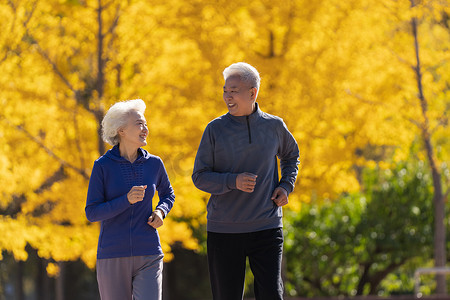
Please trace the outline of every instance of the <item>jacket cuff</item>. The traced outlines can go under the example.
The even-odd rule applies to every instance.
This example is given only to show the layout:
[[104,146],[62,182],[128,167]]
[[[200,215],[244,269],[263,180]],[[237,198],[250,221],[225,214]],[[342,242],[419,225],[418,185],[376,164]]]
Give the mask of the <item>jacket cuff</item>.
[[124,202],[125,203],[128,205],[126,206],[132,206],[133,204],[129,202],[127,194],[125,194],[124,196],[123,194]]
[[163,219],[165,219],[167,215],[168,212],[163,208],[161,207],[156,207],[155,210],[159,210],[161,211],[163,215]]
[[285,189],[287,191],[288,195],[293,191],[293,187],[288,183],[284,182],[280,182],[279,187],[281,187]]
[[226,181],[227,186],[228,188],[234,190],[232,189],[236,189],[236,182],[237,174],[235,174],[229,173],[231,174],[227,174]]

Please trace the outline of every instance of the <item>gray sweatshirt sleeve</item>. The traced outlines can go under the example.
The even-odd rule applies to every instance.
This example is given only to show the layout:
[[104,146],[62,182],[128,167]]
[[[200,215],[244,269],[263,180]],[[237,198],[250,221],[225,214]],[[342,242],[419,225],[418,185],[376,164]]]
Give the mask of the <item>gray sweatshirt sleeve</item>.
[[284,122],[282,122],[282,126],[280,126],[279,133],[280,144],[277,155],[280,160],[281,178],[279,185],[285,189],[286,189],[289,194],[293,191],[298,172],[299,158],[299,149],[297,143],[292,135],[289,131]]
[[226,193],[236,188],[236,178],[238,174],[216,172],[214,169],[214,136],[210,125],[208,125],[204,132],[196,155],[192,177],[194,185],[199,189],[213,195],[218,195]]

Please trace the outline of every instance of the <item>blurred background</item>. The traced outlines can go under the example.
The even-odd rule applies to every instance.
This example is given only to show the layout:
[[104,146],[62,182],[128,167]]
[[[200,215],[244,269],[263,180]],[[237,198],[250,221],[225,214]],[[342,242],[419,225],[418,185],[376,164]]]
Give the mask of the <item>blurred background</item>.
[[[263,111],[282,117],[300,145],[301,163],[296,187],[284,212],[285,241],[283,274],[287,297],[388,296],[414,293],[414,273],[420,267],[445,267],[450,257],[446,235],[449,228],[448,210],[450,147],[450,2],[443,0],[321,0],[251,0],[0,0],[0,300],[7,299],[99,299],[95,274],[95,261],[99,224],[88,223],[84,214],[87,186],[93,162],[109,148],[99,137],[100,123],[106,110],[116,101],[140,98],[146,102],[149,131],[147,150],[163,159],[176,194],[175,206],[160,231],[165,254],[164,299],[211,299],[206,259],[206,205],[209,196],[193,187],[191,176],[195,154],[203,131],[209,121],[227,112],[222,99],[223,69],[234,62],[244,61],[258,68],[262,78],[258,102]],[[449,283],[445,275],[421,274],[418,290],[422,295],[445,294]],[[246,297],[253,297],[251,272],[246,280]]]

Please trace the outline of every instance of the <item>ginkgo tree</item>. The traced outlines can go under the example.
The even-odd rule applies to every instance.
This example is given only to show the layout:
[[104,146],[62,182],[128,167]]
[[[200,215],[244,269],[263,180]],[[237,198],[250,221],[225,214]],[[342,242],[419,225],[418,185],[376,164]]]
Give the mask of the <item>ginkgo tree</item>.
[[[114,101],[142,97],[149,103],[150,122],[163,127],[165,132],[170,127],[151,120],[159,114],[153,110],[153,101],[146,89],[152,88],[146,85],[157,75],[148,71],[139,61],[149,60],[160,55],[156,45],[164,30],[153,31],[147,20],[158,21],[144,1],[132,3],[125,1],[108,2],[96,1],[85,2],[30,1],[4,4],[1,11],[6,11],[6,19],[11,30],[4,32],[4,51],[2,85],[2,101],[5,107],[1,114],[4,148],[2,153],[5,182],[9,182],[2,191],[3,211],[1,225],[9,235],[2,239],[1,248],[12,252],[17,259],[26,259],[25,245],[29,244],[38,250],[40,256],[61,261],[81,258],[92,267],[95,261],[97,226],[88,223],[83,215],[87,183],[93,161],[106,150],[105,146],[99,137],[100,123],[105,111]],[[162,231],[164,249],[170,254],[169,245],[175,241],[182,241],[187,248],[195,248],[196,244],[186,224],[168,219]],[[162,146],[154,147],[153,153],[163,156]],[[161,101],[172,97],[170,93],[163,93]],[[164,89],[158,86],[153,92],[157,94]],[[178,209],[178,214],[189,213]],[[139,22],[145,22],[145,26],[139,26]],[[148,28],[144,32],[138,28]]]
[[412,9],[409,1],[330,0],[324,1],[286,0],[282,3],[266,0],[249,1],[113,0],[12,0],[0,3],[0,102],[3,108],[0,114],[0,177],[3,184],[0,188],[0,228],[5,234],[0,240],[0,248],[11,252],[18,260],[26,260],[26,244],[38,250],[39,256],[60,261],[82,259],[89,267],[94,267],[98,226],[87,222],[84,215],[86,189],[93,161],[109,149],[100,138],[100,122],[106,110],[116,101],[141,98],[147,103],[146,115],[150,129],[148,151],[163,158],[176,194],[176,205],[160,231],[166,258],[170,259],[170,245],[179,240],[188,249],[198,249],[195,231],[204,230],[207,195],[195,189],[190,178],[194,159],[202,131],[210,120],[226,112],[221,93],[223,83],[222,70],[235,61],[247,61],[261,72],[262,82],[258,99],[262,110],[282,117],[299,143],[301,164],[296,189],[290,196],[289,209],[301,210],[301,203],[337,198],[342,193],[359,191],[363,168],[379,164],[387,168],[398,161],[405,160],[421,133],[413,123],[422,121],[415,76],[411,68],[415,61],[413,37],[410,30],[412,16],[420,17],[419,32],[423,32],[424,89],[429,103],[428,117],[433,129],[431,139],[438,165],[449,161],[448,122],[448,37],[448,1],[424,1]]

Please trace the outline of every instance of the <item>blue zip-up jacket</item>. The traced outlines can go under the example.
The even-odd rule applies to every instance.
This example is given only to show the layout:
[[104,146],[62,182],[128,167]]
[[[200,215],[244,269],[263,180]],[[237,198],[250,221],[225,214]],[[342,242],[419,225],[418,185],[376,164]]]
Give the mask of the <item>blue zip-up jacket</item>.
[[[97,259],[163,254],[157,230],[147,224],[149,218],[152,213],[152,199],[156,191],[158,191],[159,201],[156,207],[164,212],[164,217],[168,214],[174,203],[175,196],[163,163],[159,157],[150,154],[142,148],[138,148],[138,158],[132,163],[120,156],[119,147],[116,145],[95,161],[90,179],[85,210],[87,219],[92,222],[101,221],[101,227],[98,244]],[[133,186],[147,185],[143,201],[131,205],[127,198],[127,194]]]
[[[262,112],[256,102],[256,111],[248,116],[237,117],[228,113],[210,122],[204,131],[195,160],[192,180],[197,188],[211,194],[207,207],[207,230],[212,232],[225,233],[242,233],[282,227],[282,208],[277,206],[271,199],[272,193],[276,187],[281,186],[290,194],[293,190],[298,171],[299,157],[299,151],[297,143],[281,118]],[[236,189],[236,179],[237,175],[244,172],[249,172],[257,175],[255,190],[251,194]],[[277,157],[280,158],[281,180],[278,176]]]

